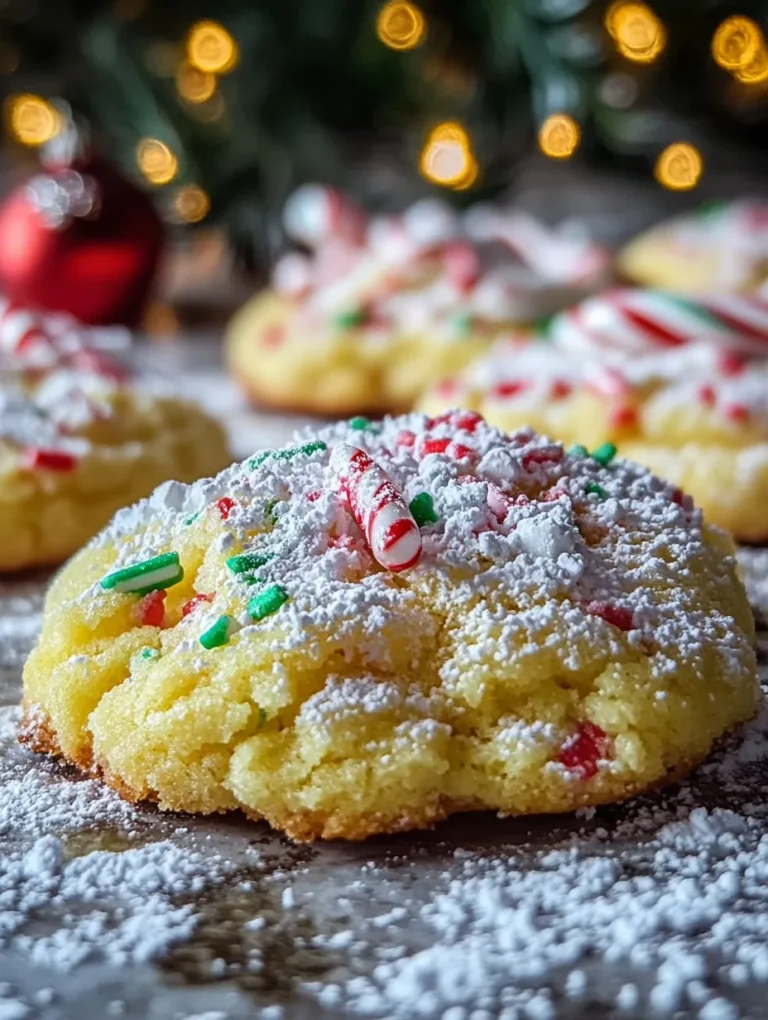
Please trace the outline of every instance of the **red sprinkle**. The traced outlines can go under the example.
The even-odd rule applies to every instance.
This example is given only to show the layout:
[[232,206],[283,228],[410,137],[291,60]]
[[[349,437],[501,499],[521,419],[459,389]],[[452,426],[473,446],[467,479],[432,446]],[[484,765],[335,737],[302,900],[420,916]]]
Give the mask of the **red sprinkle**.
[[141,598],[137,607],[137,616],[141,624],[147,626],[162,627],[165,619],[165,611],[164,602],[167,596],[167,590],[160,589],[149,593]]
[[584,780],[588,780],[598,773],[598,762],[610,753],[611,743],[606,733],[597,725],[589,721],[584,721],[579,724],[576,734],[567,741],[560,751],[558,761],[570,771],[577,773]]
[[716,399],[716,395],[714,387],[708,384],[703,384],[698,389],[697,394],[699,401],[708,406],[714,406]]
[[609,415],[609,426],[615,429],[621,429],[630,428],[636,425],[638,420],[637,410],[630,405],[622,404],[611,411]]
[[731,421],[735,423],[745,423],[749,421],[750,416],[749,409],[743,405],[734,403],[726,405],[723,410],[726,417]]
[[551,396],[555,399],[561,399],[569,396],[572,392],[573,388],[571,384],[564,380],[556,380],[552,383],[551,390]]
[[77,458],[70,454],[58,451],[29,447],[25,452],[24,462],[31,468],[62,472],[74,471],[77,465]]
[[477,429],[484,419],[479,413],[471,411],[465,411],[457,414],[454,419],[455,427],[470,433],[474,433]]
[[201,605],[205,603],[212,603],[215,595],[211,594],[201,593],[196,595],[188,601],[182,606],[182,617],[186,617]]
[[524,454],[521,460],[524,469],[529,470],[532,466],[545,463],[559,463],[563,458],[563,451],[562,447],[542,447],[536,448]]
[[284,327],[278,324],[273,324],[262,330],[262,342],[265,346],[274,347],[281,345],[285,337],[285,331]]
[[217,510],[221,519],[226,521],[237,502],[230,497],[221,497],[215,504]]
[[420,447],[420,456],[425,457],[430,454],[439,454],[446,453],[456,459],[472,458],[475,454],[475,451],[463,444],[459,443],[448,437],[428,439],[423,440]]
[[693,502],[692,497],[684,493],[682,489],[676,487],[673,491],[671,499],[675,504],[688,511],[692,510],[694,505]]
[[508,398],[516,395],[528,388],[529,384],[526,380],[510,380],[495,385],[491,390],[491,396],[499,398]]
[[718,366],[725,375],[730,376],[736,376],[742,374],[746,368],[747,360],[741,355],[735,352],[723,352],[718,359]]
[[306,495],[306,499],[311,502],[317,501],[323,494],[322,490],[316,490],[311,492]]
[[445,272],[449,280],[461,291],[465,293],[473,288],[477,280],[480,272],[479,259],[476,249],[470,243],[459,241],[446,244],[443,248],[442,255]]
[[458,387],[456,381],[450,378],[444,378],[437,383],[435,389],[438,394],[444,396],[450,396],[456,392]]
[[634,626],[633,614],[631,610],[606,603],[592,601],[586,604],[585,609],[587,613],[600,617],[610,624],[626,632],[632,630]]
[[543,492],[542,492],[538,498],[542,502],[554,502],[563,497],[568,495],[563,489],[552,488]]
[[402,430],[397,434],[396,442],[398,446],[409,447],[413,447],[415,443],[416,437],[415,433],[410,430]]

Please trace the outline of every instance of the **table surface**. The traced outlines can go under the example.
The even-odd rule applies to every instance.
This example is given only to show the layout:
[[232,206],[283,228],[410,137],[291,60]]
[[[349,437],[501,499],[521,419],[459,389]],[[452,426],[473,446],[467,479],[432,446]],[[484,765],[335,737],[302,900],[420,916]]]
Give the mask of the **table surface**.
[[[161,814],[151,807],[130,808],[100,786],[20,749],[14,736],[23,660],[37,634],[47,577],[42,573],[0,583],[0,1020],[103,1020],[108,1017],[202,1020],[284,1020],[323,1017],[421,1017],[448,1020],[544,1020],[593,1016],[640,1018],[652,1013],[710,1020],[765,1016],[768,993],[768,823],[768,716],[762,715],[729,742],[683,786],[621,806],[562,818],[498,819],[489,815],[459,816],[429,832],[351,844],[296,845],[238,815],[208,819]],[[174,345],[141,354],[158,372],[185,377],[185,387],[226,419],[237,455],[284,440],[308,419],[277,417],[250,411],[216,366],[215,348]],[[746,551],[740,555],[759,620],[768,610],[768,552]],[[761,631],[759,650],[764,679],[768,682],[768,632]]]

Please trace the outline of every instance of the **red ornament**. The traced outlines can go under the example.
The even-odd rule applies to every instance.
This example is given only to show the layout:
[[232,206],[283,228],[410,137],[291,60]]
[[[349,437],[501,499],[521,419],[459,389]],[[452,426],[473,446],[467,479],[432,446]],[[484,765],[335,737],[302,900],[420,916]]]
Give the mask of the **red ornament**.
[[89,325],[115,324],[135,325],[140,319],[157,267],[163,243],[164,229],[150,198],[117,172],[110,163],[91,156],[79,156],[69,164],[52,167],[13,190],[0,206],[0,287],[9,299],[26,307],[66,312]]

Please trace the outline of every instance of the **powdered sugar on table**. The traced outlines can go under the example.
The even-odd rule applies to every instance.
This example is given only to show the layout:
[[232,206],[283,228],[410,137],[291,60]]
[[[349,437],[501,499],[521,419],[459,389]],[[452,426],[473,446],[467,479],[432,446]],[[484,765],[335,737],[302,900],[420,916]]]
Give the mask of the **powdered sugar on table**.
[[[616,1016],[675,1015],[713,1020],[760,1016],[768,983],[768,811],[761,780],[768,754],[768,715],[763,713],[678,791],[577,817],[514,821],[464,815],[430,834],[416,834],[355,846],[289,847],[262,827],[233,819],[186,819],[128,806],[97,782],[77,778],[17,748],[14,740],[15,708],[0,709],[0,980],[0,1017],[204,1016],[218,1008],[222,1017],[432,1017],[450,1020],[575,1017],[606,1009]],[[0,588],[0,619],[21,652],[29,642],[42,580]],[[741,555],[755,587],[764,553],[746,552]],[[11,702],[19,671],[9,665],[5,693]],[[103,991],[104,973],[110,974],[109,994]]]

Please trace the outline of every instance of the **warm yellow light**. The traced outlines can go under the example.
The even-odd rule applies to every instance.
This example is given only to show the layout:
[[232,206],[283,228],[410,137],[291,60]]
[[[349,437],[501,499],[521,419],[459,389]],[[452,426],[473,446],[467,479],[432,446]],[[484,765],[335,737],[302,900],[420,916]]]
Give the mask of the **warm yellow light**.
[[562,113],[555,113],[546,118],[540,127],[538,135],[538,143],[541,150],[546,156],[556,159],[566,159],[571,157],[580,144],[581,132],[579,125],[570,115]]
[[178,161],[175,155],[165,143],[157,139],[145,138],[140,141],[136,150],[137,163],[142,173],[150,183],[160,185],[167,184],[175,177],[178,170]]
[[210,99],[216,90],[217,80],[214,74],[203,71],[185,61],[178,66],[176,74],[176,86],[180,97],[191,103],[203,103]]
[[422,43],[426,35],[426,22],[424,16],[419,8],[406,0],[391,0],[381,8],[377,20],[377,36],[387,46],[396,50],[407,50],[415,48]]
[[61,131],[62,121],[60,114],[48,101],[37,95],[24,93],[10,96],[6,101],[6,114],[10,132],[17,141],[27,146],[39,146],[51,140]]
[[685,191],[695,188],[701,178],[704,167],[702,156],[698,149],[690,143],[678,142],[670,145],[662,151],[656,162],[654,173],[656,179],[662,186],[671,190]]
[[749,85],[763,84],[768,81],[768,48],[763,44],[758,50],[753,60],[746,65],[732,72],[734,77],[740,82]]
[[718,65],[730,71],[735,71],[748,67],[756,57],[763,44],[762,31],[756,22],[745,16],[736,15],[727,18],[720,24],[713,35],[711,47],[712,54]]
[[479,167],[472,151],[470,140],[464,128],[458,122],[445,122],[436,126],[430,133],[421,153],[419,165],[422,175],[433,183],[458,190],[464,190],[470,187],[479,176]]
[[632,3],[619,0],[610,5],[604,19],[604,24],[614,40],[618,51],[628,59],[641,63],[652,63],[661,53],[667,44],[667,34],[663,24],[653,10],[646,3]]
[[192,26],[187,39],[187,55],[190,63],[201,71],[218,74],[228,73],[236,66],[239,56],[238,46],[231,34],[220,24],[209,20],[198,22]]
[[187,223],[196,223],[204,219],[210,208],[210,201],[206,192],[197,185],[191,184],[179,188],[174,199],[174,208],[179,218]]

